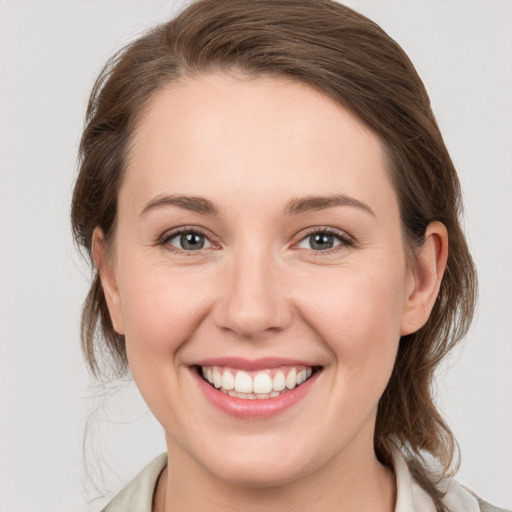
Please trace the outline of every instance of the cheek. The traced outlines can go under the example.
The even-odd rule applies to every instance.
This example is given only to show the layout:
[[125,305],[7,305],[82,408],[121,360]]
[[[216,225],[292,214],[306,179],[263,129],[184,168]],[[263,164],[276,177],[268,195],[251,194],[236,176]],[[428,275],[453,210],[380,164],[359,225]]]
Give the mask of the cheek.
[[[185,372],[181,371],[180,349],[193,337],[202,321],[211,299],[199,287],[203,278],[182,272],[177,272],[161,266],[157,268],[142,264],[126,266],[129,271],[125,273],[120,272],[120,292],[122,303],[125,331],[126,349],[131,374],[148,406],[161,424],[179,424],[182,419],[180,412],[187,408],[188,404],[182,402],[180,391],[183,387],[183,380]],[[180,403],[181,407],[169,408],[170,403]]]
[[207,287],[200,275],[187,272],[173,271],[167,268],[133,264],[125,267],[130,270],[120,276],[120,290],[125,328],[125,333],[128,356],[133,355],[130,363],[141,360],[140,356],[156,358],[173,355],[181,345],[191,337],[201,322],[210,299],[206,294]]
[[395,362],[400,336],[400,294],[387,282],[370,279],[359,279],[355,282],[345,281],[346,287],[343,292],[332,297],[332,301],[317,301],[320,322],[314,325],[333,354],[332,381],[332,396],[336,398],[334,403],[338,404],[333,413],[346,430],[356,429],[376,410],[379,401],[389,381]]
[[332,352],[341,376],[348,381],[361,383],[368,382],[371,388],[373,381],[377,387],[385,386],[392,370],[400,337],[400,324],[405,301],[405,273],[402,265],[386,265],[383,260],[381,265],[337,269],[329,275],[317,276],[314,287],[304,286],[301,294],[302,301],[297,301],[302,316],[313,328]]
[[301,294],[301,309],[304,315],[321,330],[328,329],[330,333],[329,338],[341,339],[349,333],[360,334],[372,332],[381,333],[377,338],[386,338],[392,335],[400,336],[400,321],[405,301],[405,276],[403,271],[397,271],[391,266],[386,270],[376,270],[366,267],[333,269],[330,273],[319,273],[313,278],[303,283]]

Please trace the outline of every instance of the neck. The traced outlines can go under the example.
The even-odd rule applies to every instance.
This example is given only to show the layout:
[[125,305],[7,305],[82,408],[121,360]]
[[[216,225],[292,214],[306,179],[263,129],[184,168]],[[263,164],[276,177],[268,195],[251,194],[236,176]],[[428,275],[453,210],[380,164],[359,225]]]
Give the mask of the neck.
[[289,482],[269,487],[257,487],[228,482],[212,474],[177,448],[169,451],[169,466],[162,474],[154,497],[154,512],[165,512],[205,510],[211,512],[222,511],[275,512],[279,511],[342,512],[393,512],[396,499],[396,486],[393,472],[378,461],[372,448],[363,455],[360,450],[348,450],[336,455],[318,470]]

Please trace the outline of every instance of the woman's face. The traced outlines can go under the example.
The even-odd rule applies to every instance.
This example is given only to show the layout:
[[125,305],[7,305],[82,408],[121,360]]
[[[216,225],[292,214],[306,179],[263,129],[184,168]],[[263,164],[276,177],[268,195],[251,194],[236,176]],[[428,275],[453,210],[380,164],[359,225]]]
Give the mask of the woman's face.
[[296,82],[267,78],[245,78],[231,74],[213,74],[191,79],[158,92],[138,125],[129,154],[126,174],[119,195],[117,232],[110,262],[102,280],[116,331],[125,334],[130,370],[144,398],[165,430],[170,455],[183,467],[234,482],[255,485],[293,481],[339,462],[372,457],[377,404],[391,374],[401,334],[412,331],[416,320],[410,298],[416,287],[415,274],[406,263],[401,234],[397,198],[387,173],[383,148],[378,138],[348,112],[318,92]]

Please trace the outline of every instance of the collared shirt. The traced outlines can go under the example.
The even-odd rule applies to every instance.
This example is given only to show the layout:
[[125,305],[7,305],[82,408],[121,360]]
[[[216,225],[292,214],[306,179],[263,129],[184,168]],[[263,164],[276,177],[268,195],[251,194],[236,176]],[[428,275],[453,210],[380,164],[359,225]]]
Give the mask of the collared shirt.
[[[159,477],[167,464],[167,454],[163,453],[152,461],[104,508],[102,512],[151,512],[154,491]],[[406,461],[398,448],[392,452],[393,466],[396,479],[397,493],[395,512],[436,512],[434,502],[426,492],[411,478]],[[480,507],[479,500],[453,479],[448,479],[444,481],[446,492],[443,501],[452,512],[475,512],[499,510],[493,507],[487,508],[487,505]]]

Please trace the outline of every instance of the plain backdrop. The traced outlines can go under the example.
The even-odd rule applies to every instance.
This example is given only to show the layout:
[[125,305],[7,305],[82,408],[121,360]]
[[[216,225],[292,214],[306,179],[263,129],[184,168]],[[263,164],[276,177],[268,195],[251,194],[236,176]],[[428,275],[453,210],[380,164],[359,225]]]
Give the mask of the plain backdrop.
[[[163,433],[129,381],[115,383],[107,390],[91,386],[79,348],[79,316],[90,273],[72,245],[68,215],[78,145],[87,98],[94,79],[107,57],[147,28],[177,12],[181,3],[161,0],[69,0],[55,1],[0,0],[1,118],[0,124],[1,180],[0,242],[1,248],[1,321],[0,512],[75,512],[99,510],[110,492],[115,492],[151,458],[165,449]],[[480,303],[475,324],[462,346],[439,372],[438,401],[460,443],[463,459],[458,479],[498,506],[512,507],[512,457],[511,212],[512,70],[511,1],[502,0],[355,0],[347,3],[381,24],[408,52],[429,89],[435,112],[460,175],[466,202],[466,227],[480,275]]]

